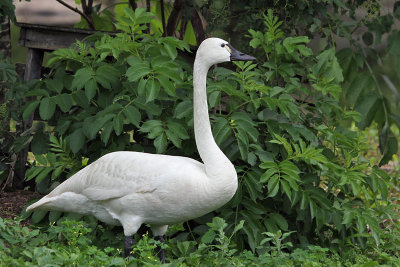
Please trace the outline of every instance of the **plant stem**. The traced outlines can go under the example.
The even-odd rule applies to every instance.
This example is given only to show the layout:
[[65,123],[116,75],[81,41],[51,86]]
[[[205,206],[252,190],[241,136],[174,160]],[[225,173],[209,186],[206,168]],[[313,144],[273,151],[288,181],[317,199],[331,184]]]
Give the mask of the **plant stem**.
[[137,4],[136,4],[135,0],[129,0],[129,5],[131,6],[132,10],[135,10],[137,8]]
[[161,16],[162,25],[163,31],[163,36],[167,36],[165,35],[166,33],[166,27],[164,9],[164,0],[160,0]]
[[[87,22],[91,30],[96,30],[94,25],[90,17],[82,12],[80,10],[69,5],[62,0],[55,0],[66,7],[82,16]],[[83,6],[84,1],[86,5],[86,2],[83,0],[82,3]]]

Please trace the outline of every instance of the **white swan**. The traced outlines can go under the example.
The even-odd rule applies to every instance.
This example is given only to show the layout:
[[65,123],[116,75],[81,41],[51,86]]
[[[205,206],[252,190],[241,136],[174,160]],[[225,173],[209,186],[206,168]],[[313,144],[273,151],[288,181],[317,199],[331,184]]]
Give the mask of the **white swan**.
[[[234,60],[254,60],[254,58],[235,50],[224,40],[217,38],[209,38],[202,42],[197,51],[194,66],[194,127],[196,144],[203,163],[184,157],[134,152],[115,152],[104,155],[96,161],[82,169],[37,202],[28,207],[27,212],[35,209],[46,210],[55,210],[92,215],[105,223],[123,226],[125,238],[125,256],[130,255],[133,243],[133,236],[143,223],[150,224],[154,235],[158,240],[162,241],[168,225],[199,217],[220,207],[230,200],[237,190],[237,176],[234,166],[218,147],[213,137],[209,120],[206,87],[207,72],[212,65],[223,62]],[[164,262],[164,253],[161,249],[158,256]]]

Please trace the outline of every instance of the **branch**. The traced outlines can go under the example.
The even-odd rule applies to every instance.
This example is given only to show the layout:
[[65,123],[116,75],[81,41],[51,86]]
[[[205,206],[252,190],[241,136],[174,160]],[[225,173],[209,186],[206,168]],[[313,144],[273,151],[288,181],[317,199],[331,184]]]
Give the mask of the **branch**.
[[129,0],[129,5],[131,6],[132,10],[135,10],[137,8],[137,4],[136,4],[135,0]]
[[164,0],[160,0],[161,13],[161,17],[163,30],[163,36],[165,36],[166,32],[165,18],[164,9]]
[[62,0],[55,0],[66,7],[82,16],[87,22],[89,26],[92,30],[96,30],[94,25],[90,18],[85,14],[80,11],[80,10],[69,5]]
[[198,11],[194,8],[193,8],[191,12],[191,21],[192,25],[196,38],[197,44],[199,45],[204,39],[205,41],[205,33],[203,23]]
[[82,9],[84,14],[87,14],[87,9],[86,0],[82,0],[81,3]]
[[166,36],[174,36],[174,34],[179,23],[179,20],[182,18],[184,5],[185,4],[185,0],[175,0],[170,16],[169,16],[166,28]]
[[[86,14],[90,14],[90,15],[92,14],[93,0],[88,0],[87,8],[86,13]],[[84,2],[83,0],[81,1]]]
[[[146,11],[149,12],[150,12],[151,8],[151,2],[150,0],[146,0]],[[145,24],[147,25],[147,29],[145,31],[146,33],[150,33],[150,27],[151,27],[150,23]]]

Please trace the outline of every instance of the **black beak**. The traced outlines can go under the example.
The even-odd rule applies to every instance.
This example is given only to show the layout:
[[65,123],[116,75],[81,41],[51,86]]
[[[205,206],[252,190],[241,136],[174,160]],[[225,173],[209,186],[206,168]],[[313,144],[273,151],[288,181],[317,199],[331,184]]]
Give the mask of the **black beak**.
[[243,53],[233,48],[231,45],[227,44],[231,51],[231,61],[250,61],[255,60],[257,59],[249,55]]

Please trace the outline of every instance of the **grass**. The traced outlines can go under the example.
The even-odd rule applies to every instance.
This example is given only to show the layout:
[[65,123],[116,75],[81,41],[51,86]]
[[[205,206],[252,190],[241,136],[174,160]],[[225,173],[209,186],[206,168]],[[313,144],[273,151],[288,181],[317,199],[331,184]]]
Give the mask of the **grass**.
[[[103,235],[108,231],[101,227],[89,228],[84,222],[65,219],[56,224],[52,224],[48,227],[22,226],[18,220],[0,219],[0,266],[123,266],[161,266],[155,254],[156,242],[145,233],[134,247],[134,257],[122,258],[122,235]],[[400,266],[400,252],[377,247],[364,250],[355,247],[345,250],[340,254],[332,250],[315,246],[309,246],[305,249],[296,249],[289,251],[290,244],[282,242],[285,235],[279,234],[267,234],[270,239],[255,253],[245,250],[240,252],[235,250],[235,244],[232,244],[223,231],[217,231],[214,238],[211,242],[198,244],[194,241],[184,241],[168,240],[166,245],[167,259],[167,266]]]

